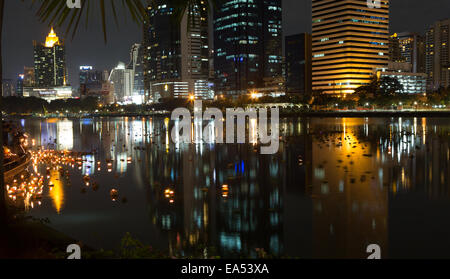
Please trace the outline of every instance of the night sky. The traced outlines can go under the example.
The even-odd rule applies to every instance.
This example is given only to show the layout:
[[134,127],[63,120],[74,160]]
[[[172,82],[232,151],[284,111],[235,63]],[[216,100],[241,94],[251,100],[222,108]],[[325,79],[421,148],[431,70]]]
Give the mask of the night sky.
[[[142,33],[142,28],[132,22],[122,9],[119,13],[120,26],[118,30],[112,19],[110,10],[109,21],[108,44],[104,44],[99,18],[94,18],[90,21],[88,30],[83,24],[73,41],[70,36],[66,40],[67,64],[69,71],[69,80],[74,87],[78,89],[78,69],[80,65],[90,65],[98,69],[111,69],[120,61],[128,63],[129,59],[129,51],[132,44],[141,41]],[[50,29],[46,24],[40,23],[35,15],[36,7],[31,8],[31,0],[7,0],[5,4],[5,12],[3,38],[3,64],[4,78],[11,78],[15,80],[18,74],[23,73],[23,66],[33,66],[33,49],[32,40],[43,42]],[[450,9],[450,0],[444,0],[391,0],[391,32],[401,32],[405,31],[424,32],[428,26],[437,20],[450,17],[448,13]],[[284,20],[284,34],[288,35],[303,32],[311,32],[311,0],[283,0]],[[59,29],[55,29],[60,38],[64,36]],[[121,3],[116,6],[121,7]]]

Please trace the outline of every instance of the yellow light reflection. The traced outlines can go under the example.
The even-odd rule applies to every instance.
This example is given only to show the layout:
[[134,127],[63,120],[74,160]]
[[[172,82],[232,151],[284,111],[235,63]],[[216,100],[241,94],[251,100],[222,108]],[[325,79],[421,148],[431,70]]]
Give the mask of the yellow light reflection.
[[50,197],[52,198],[54,206],[58,214],[59,214],[64,204],[64,191],[63,186],[61,181],[60,172],[56,170],[51,170],[50,173],[50,182],[49,184],[54,186],[50,189]]

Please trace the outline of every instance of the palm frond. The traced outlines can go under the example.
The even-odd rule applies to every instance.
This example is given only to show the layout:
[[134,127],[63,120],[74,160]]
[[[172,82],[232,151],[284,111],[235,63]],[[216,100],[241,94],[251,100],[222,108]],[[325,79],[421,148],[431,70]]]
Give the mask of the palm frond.
[[[109,5],[112,11],[114,23],[119,28],[117,2],[121,2],[124,9],[128,12],[128,16],[124,16],[125,20],[129,16],[136,24],[142,24],[146,17],[146,4],[154,4],[160,1],[152,0],[81,0],[81,8],[69,8],[66,4],[66,0],[30,0],[33,5],[38,4],[37,15],[40,21],[55,27],[63,27],[65,24],[65,31],[66,35],[71,34],[73,40],[80,25],[81,18],[85,16],[85,25],[87,29],[90,22],[93,17],[100,18],[103,35],[105,43],[107,42],[107,26],[108,22],[107,15],[107,6]],[[217,0],[166,0],[174,9],[174,19],[180,23],[187,10],[188,21],[193,23],[192,11],[199,12],[202,16],[206,16],[211,8],[214,7]]]
[[80,25],[81,18],[85,17],[85,26],[88,27],[91,20],[96,17],[100,18],[105,44],[107,41],[107,26],[108,22],[107,15],[107,5],[111,7],[113,18],[117,26],[119,26],[118,19],[119,15],[116,8],[116,3],[120,1],[128,12],[128,16],[137,24],[141,24],[144,20],[146,12],[145,4],[145,0],[81,0],[81,8],[69,8],[66,4],[66,0],[31,0],[32,5],[38,5],[36,14],[40,21],[49,25],[56,27],[61,27],[65,26],[66,35],[71,34],[73,39],[75,36]]

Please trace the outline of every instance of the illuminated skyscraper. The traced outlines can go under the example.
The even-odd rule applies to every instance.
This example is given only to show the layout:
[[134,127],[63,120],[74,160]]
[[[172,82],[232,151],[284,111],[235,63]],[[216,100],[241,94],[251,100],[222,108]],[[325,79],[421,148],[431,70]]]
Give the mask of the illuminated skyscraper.
[[66,84],[67,76],[65,56],[65,48],[64,44],[58,37],[52,28],[44,44],[39,44],[34,40],[34,63],[35,81],[35,85],[39,87],[43,87],[62,86]]
[[119,103],[132,103],[133,84],[134,74],[132,70],[126,68],[125,63],[119,61],[118,66],[111,70],[111,72],[108,81],[112,83],[114,87],[115,101]]
[[146,90],[150,92],[151,98],[156,101],[161,98],[187,98],[191,93],[202,99],[208,98],[209,56],[208,31],[208,15],[205,2],[201,1],[195,3],[183,16],[180,24],[176,21],[177,12],[173,7],[171,0],[167,1],[158,0],[153,2],[147,7],[148,17],[144,25],[144,77]]
[[371,81],[374,72],[378,69],[386,69],[388,62],[389,24],[389,0],[380,1],[381,5],[370,6],[366,0],[342,0],[338,1],[324,0],[312,0],[312,32],[312,66],[313,70],[312,79],[313,90],[319,90],[327,93],[343,95],[353,93],[356,88]]
[[450,87],[450,23],[450,19],[445,19],[447,20],[438,21],[429,28],[426,35],[426,72],[428,75],[428,88],[435,91],[441,87]]
[[251,89],[264,87],[264,83],[271,83],[270,79],[276,79],[281,77],[283,72],[282,45],[282,0],[220,0],[217,6],[214,17],[214,46],[215,50],[214,65],[216,80],[216,94],[235,96],[248,93]]
[[130,61],[126,69],[132,70],[134,77],[132,81],[133,85],[132,100],[133,103],[141,103],[145,101],[144,75],[143,66],[143,48],[141,44],[133,44],[131,48],[130,55]]

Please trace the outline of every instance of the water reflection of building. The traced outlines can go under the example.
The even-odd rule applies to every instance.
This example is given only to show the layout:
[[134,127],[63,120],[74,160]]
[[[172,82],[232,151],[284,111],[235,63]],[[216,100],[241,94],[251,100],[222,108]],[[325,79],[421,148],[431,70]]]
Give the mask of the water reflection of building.
[[71,150],[73,147],[73,122],[70,120],[66,120],[50,119],[40,124],[40,134],[39,132],[40,140],[39,141],[41,146],[48,148],[52,148],[58,150]]
[[[145,187],[149,219],[164,237],[148,240],[171,248],[172,252],[182,251],[187,254],[204,246],[214,246],[220,255],[255,254],[255,248],[262,248],[271,254],[309,257],[367,257],[365,250],[368,244],[379,244],[382,248],[382,256],[386,258],[391,246],[390,226],[391,206],[397,196],[410,192],[425,193],[430,199],[448,198],[449,158],[448,133],[450,126],[437,119],[405,118],[393,119],[283,119],[280,123],[281,142],[279,154],[268,156],[260,155],[255,145],[204,144],[194,133],[191,145],[170,143],[170,133],[173,123],[163,118],[112,118],[102,119],[63,120],[61,126],[56,119],[36,123],[31,120],[22,121],[23,126],[39,142],[46,144],[60,138],[60,132],[73,138],[73,151],[95,151],[95,157],[83,157],[82,174],[100,176],[110,173],[116,178],[123,177],[134,182],[132,186]],[[89,170],[88,166],[94,161],[107,161],[108,165],[105,171]],[[213,133],[199,128],[207,124],[194,122],[192,128],[195,133]],[[257,127],[250,122],[248,129],[253,132]]]
[[[147,158],[149,169],[147,174],[150,180],[152,201],[152,214],[155,224],[168,233],[171,250],[187,252],[202,246],[207,247],[215,247],[222,254],[254,254],[256,248],[263,248],[270,253],[278,255],[283,252],[282,217],[283,204],[282,199],[282,191],[280,165],[281,158],[264,157],[255,157],[253,146],[227,145],[210,145],[201,143],[194,132],[193,140],[198,143],[187,146],[180,143],[179,148],[171,145],[169,153],[163,148],[147,150]],[[173,203],[163,195],[165,189],[172,189],[175,193],[175,198]],[[194,122],[193,132],[203,131]],[[261,234],[261,230],[267,233]]]
[[387,190],[381,186],[376,176],[372,171],[377,164],[377,159],[367,155],[375,151],[376,146],[372,146],[364,136],[367,127],[364,119],[340,119],[328,124],[327,130],[336,131],[332,134],[322,134],[318,132],[324,128],[322,122],[313,120],[311,124],[316,138],[313,142],[311,151],[314,155],[312,160],[313,170],[312,195],[313,201],[313,245],[314,257],[341,258],[364,258],[366,254],[366,247],[371,244],[377,244],[381,246],[383,251],[387,251],[387,221],[388,217]]

